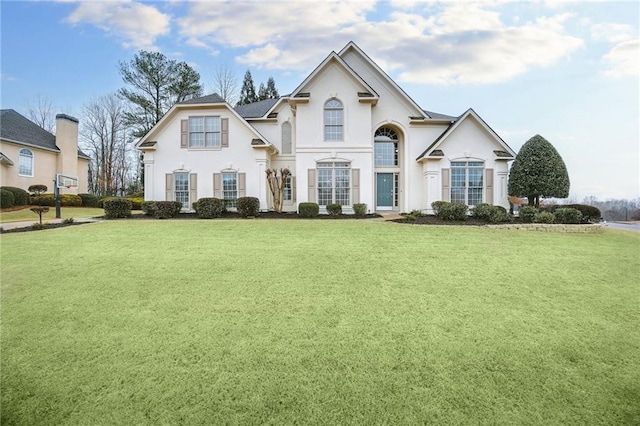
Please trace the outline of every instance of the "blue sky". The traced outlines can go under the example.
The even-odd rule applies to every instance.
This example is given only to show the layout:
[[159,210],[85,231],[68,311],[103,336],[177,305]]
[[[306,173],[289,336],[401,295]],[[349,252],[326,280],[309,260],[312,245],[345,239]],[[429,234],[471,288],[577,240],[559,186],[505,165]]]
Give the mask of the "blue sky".
[[240,80],[249,68],[257,85],[272,75],[281,94],[289,93],[333,50],[338,51],[352,39],[375,61],[423,108],[456,116],[472,106],[516,152],[531,137],[539,133],[551,142],[566,161],[571,180],[571,197],[577,202],[590,195],[600,198],[640,198],[640,49],[639,34],[640,6],[637,1],[575,2],[558,0],[521,2],[499,0],[475,2],[457,1],[446,2],[405,0],[320,2],[316,1],[207,2],[73,1],[1,1],[1,28],[1,108],[12,108],[26,115],[30,103],[39,96],[50,99],[59,111],[82,118],[83,105],[94,98],[116,91],[124,85],[117,71],[118,61],[129,61],[139,49],[158,50],[173,59],[186,61],[199,72],[208,92],[212,91],[214,70],[223,63],[235,70]]

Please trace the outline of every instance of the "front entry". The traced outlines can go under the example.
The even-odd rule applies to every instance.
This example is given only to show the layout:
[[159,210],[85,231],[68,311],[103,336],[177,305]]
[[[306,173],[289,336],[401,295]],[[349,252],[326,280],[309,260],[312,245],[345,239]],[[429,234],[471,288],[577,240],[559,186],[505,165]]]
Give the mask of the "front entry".
[[392,210],[394,205],[394,173],[376,173],[376,210]]

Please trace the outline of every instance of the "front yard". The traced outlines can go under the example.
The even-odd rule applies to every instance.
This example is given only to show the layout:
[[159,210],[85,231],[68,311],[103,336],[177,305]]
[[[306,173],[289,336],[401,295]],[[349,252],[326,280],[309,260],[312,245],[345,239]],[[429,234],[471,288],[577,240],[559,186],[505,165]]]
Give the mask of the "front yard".
[[562,234],[510,231],[471,227],[410,226],[376,221],[334,220],[150,220],[146,221],[110,221],[84,226],[0,236],[2,254],[1,423],[6,424],[501,424],[615,424],[640,423],[640,321],[638,281],[640,234],[607,230],[598,234]]

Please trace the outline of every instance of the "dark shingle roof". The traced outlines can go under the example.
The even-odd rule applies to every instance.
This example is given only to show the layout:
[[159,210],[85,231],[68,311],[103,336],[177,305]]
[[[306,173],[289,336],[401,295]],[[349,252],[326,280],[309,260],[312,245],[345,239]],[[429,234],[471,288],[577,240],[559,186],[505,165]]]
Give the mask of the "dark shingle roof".
[[[33,122],[12,109],[0,110],[0,138],[9,140],[56,151],[60,151],[55,143],[56,137]],[[56,118],[60,117],[78,122],[76,118],[63,114],[58,114]],[[78,156],[89,158],[89,156],[78,149]]]
[[27,144],[52,150],[59,151],[55,143],[55,136],[12,109],[5,109],[0,111],[0,137],[4,139]]
[[277,98],[273,99],[268,99],[248,104],[243,105],[239,105],[234,108],[237,113],[242,117],[246,119],[249,118],[257,118],[264,117],[267,112],[273,107],[278,100]]
[[218,95],[216,92],[212,94],[187,100],[179,103],[180,105],[185,104],[200,104],[219,103],[223,103],[225,102],[223,98]]
[[459,119],[458,118],[458,117],[451,116],[443,114],[425,110],[423,110],[425,114],[429,117],[433,119],[453,120],[452,121]]

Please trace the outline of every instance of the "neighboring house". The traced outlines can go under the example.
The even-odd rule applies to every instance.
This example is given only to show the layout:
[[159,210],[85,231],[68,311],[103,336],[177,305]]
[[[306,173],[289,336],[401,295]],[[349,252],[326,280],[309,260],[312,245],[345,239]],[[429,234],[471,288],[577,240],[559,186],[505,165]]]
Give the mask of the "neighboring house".
[[179,200],[187,208],[200,197],[233,199],[243,196],[259,197],[261,209],[270,209],[271,199],[265,173],[268,168],[289,168],[293,174],[285,189],[285,210],[295,211],[299,202],[316,202],[322,207],[334,202],[343,205],[343,211],[351,213],[353,203],[366,203],[370,211],[408,212],[417,209],[431,212],[431,202],[441,200],[462,202],[472,206],[484,202],[509,207],[507,192],[508,162],[516,157],[514,152],[472,108],[456,117],[423,110],[380,68],[352,41],[338,53],[332,52],[290,95],[233,108],[215,94],[176,104],[136,145],[144,153],[145,200]]
[[78,119],[64,114],[57,114],[56,119],[56,135],[52,134],[12,109],[0,110],[0,185],[17,187],[27,190],[29,186],[36,184],[47,185],[49,193],[54,191],[54,180],[58,173],[78,178],[78,189],[61,189],[61,193],[86,193],[88,188],[87,183],[90,158],[78,148]]

